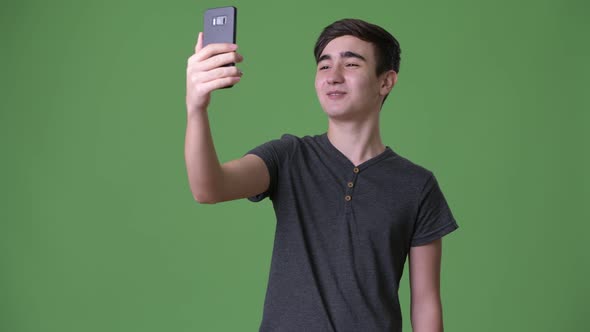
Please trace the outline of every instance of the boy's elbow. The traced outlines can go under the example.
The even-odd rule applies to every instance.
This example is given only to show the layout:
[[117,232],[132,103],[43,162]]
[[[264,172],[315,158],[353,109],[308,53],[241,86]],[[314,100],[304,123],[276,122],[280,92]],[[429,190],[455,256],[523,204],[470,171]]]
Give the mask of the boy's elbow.
[[196,202],[203,204],[214,204],[222,202],[227,200],[226,195],[224,192],[223,186],[221,181],[214,181],[209,180],[191,183],[190,182],[190,187],[193,197]]
[[193,197],[195,200],[197,202],[201,204],[215,204],[219,202],[221,202],[213,196],[211,195],[201,194],[197,194],[193,193]]
[[219,196],[214,193],[210,191],[192,191],[192,194],[195,201],[201,204],[215,204],[221,202]]
[[213,204],[217,203],[216,201],[207,199],[203,199],[201,198],[195,197],[195,201],[200,204]]

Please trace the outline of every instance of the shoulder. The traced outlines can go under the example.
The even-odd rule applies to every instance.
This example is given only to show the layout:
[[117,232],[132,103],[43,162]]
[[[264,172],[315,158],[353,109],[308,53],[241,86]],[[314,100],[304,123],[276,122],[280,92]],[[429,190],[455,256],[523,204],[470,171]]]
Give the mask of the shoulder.
[[415,162],[402,155],[396,153],[396,158],[393,159],[391,165],[393,167],[399,172],[400,172],[405,176],[413,179],[425,181],[433,176],[433,172],[421,164]]
[[256,154],[260,156],[265,155],[269,158],[273,158],[279,160],[289,160],[294,156],[300,154],[301,150],[306,150],[310,145],[317,144],[317,137],[313,136],[308,136],[300,137],[289,133],[285,133],[279,138],[271,139],[251,150],[248,153]]
[[289,134],[284,134],[279,138],[271,139],[260,145],[252,151],[258,150],[262,150],[283,151],[289,150],[293,148],[298,144],[300,139],[297,136]]
[[406,189],[408,193],[412,192],[417,195],[418,195],[435,179],[433,171],[423,165],[397,153],[396,152],[394,157],[388,159],[384,166],[388,175],[387,177],[394,181],[397,185]]
[[321,143],[322,135],[314,135],[298,136],[293,134],[285,133],[279,139],[275,140],[275,144],[281,145],[284,148],[289,148],[293,150],[305,149],[317,146]]
[[322,137],[322,135],[311,135],[299,136],[292,134],[286,133],[281,136],[280,140],[294,142],[292,143],[301,144],[317,144]]

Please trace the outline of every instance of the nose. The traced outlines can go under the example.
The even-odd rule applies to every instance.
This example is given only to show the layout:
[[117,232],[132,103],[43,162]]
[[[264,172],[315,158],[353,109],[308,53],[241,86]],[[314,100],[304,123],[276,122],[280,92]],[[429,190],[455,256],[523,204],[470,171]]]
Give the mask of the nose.
[[344,78],[340,69],[339,66],[334,66],[334,67],[329,73],[327,77],[327,83],[331,85],[336,84],[342,83],[344,80]]

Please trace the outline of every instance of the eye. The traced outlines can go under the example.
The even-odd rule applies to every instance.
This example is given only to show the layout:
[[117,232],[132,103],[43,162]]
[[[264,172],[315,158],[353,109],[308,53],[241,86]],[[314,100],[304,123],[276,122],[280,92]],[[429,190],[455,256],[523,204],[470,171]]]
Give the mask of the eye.
[[346,67],[358,67],[359,65],[355,63],[350,63],[346,64]]
[[325,65],[321,66],[320,65],[318,69],[320,70],[324,70],[329,68],[329,66]]

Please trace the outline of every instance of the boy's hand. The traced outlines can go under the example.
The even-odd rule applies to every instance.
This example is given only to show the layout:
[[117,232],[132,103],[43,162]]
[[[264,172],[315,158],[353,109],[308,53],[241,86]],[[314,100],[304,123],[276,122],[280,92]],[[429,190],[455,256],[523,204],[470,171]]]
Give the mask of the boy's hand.
[[242,61],[243,57],[235,51],[238,45],[228,43],[210,44],[203,48],[202,45],[202,33],[200,32],[198,36],[198,40],[195,49],[195,54],[188,58],[187,71],[186,96],[186,102],[187,112],[205,112],[209,104],[211,91],[236,84],[241,80],[242,72],[235,66],[223,66],[232,63],[238,63]]

